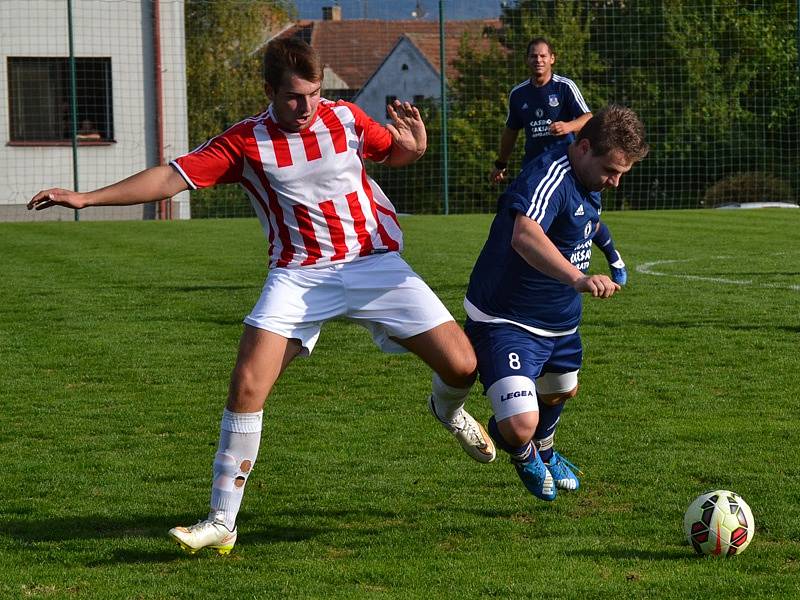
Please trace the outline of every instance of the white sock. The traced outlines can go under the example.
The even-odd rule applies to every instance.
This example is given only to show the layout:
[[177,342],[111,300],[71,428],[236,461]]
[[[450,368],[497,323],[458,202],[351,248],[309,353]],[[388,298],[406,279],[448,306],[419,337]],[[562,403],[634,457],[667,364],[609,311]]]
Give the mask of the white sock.
[[463,406],[469,394],[471,387],[465,388],[458,388],[450,386],[443,381],[438,374],[434,372],[432,379],[432,387],[433,405],[436,413],[439,418],[447,421],[452,421]]
[[222,418],[219,446],[213,465],[213,479],[209,518],[224,522],[225,526],[231,531],[235,528],[236,520],[242,501],[246,480],[251,472],[257,457],[261,436],[263,411],[252,413],[235,413],[225,409]]

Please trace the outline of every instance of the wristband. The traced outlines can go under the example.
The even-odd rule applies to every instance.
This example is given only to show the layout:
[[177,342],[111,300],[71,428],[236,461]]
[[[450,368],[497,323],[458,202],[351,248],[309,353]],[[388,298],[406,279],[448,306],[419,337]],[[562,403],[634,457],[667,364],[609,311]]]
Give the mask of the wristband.
[[494,165],[496,169],[501,170],[506,170],[508,163],[499,160],[495,160]]

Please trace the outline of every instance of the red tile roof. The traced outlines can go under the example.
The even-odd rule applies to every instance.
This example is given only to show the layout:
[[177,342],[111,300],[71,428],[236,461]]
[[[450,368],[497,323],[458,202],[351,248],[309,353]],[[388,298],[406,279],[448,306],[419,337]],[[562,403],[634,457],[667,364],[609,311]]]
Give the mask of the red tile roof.
[[[351,89],[360,89],[379,66],[401,37],[405,35],[414,43],[438,71],[440,67],[439,52],[439,24],[435,21],[409,20],[367,20],[313,21],[308,20],[297,22],[282,31],[279,36],[297,36],[311,44],[319,53],[323,63],[345,81]],[[477,38],[484,38],[486,32],[500,29],[501,23],[498,19],[453,21],[445,24],[445,50],[448,66],[446,75],[452,78],[455,74],[451,61],[456,57],[463,34],[467,32]]]

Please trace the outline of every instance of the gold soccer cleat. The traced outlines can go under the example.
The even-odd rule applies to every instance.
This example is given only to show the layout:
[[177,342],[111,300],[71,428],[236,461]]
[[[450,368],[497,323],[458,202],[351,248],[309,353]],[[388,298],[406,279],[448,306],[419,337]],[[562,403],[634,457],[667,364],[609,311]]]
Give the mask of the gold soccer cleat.
[[221,555],[226,555],[230,553],[237,539],[237,530],[229,531],[222,522],[206,519],[188,527],[181,526],[170,529],[168,533],[182,548],[190,554],[194,554],[202,548],[208,548],[216,551]]

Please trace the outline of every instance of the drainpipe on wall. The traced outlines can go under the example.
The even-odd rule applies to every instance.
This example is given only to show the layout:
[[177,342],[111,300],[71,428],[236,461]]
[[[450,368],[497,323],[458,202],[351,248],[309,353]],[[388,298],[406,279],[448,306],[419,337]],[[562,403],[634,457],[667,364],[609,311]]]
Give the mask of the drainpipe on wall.
[[[157,161],[159,166],[164,164],[164,142],[163,119],[163,101],[160,24],[160,0],[153,0],[153,38],[154,64],[155,102]],[[159,201],[159,220],[172,219],[172,198]]]
[[444,214],[449,215],[449,168],[448,145],[448,133],[447,94],[446,69],[445,42],[445,20],[443,0],[439,0],[439,31],[440,53],[440,83],[441,105],[441,131],[442,153],[442,170]]
[[[72,4],[72,0],[67,0],[68,37],[69,53],[70,97],[70,109],[72,158],[73,176],[73,190],[77,192],[79,188],[78,159],[77,144],[77,94],[76,71],[76,60],[74,50],[74,46]],[[79,212],[76,208],[73,214],[74,221],[80,221]]]

